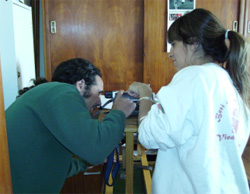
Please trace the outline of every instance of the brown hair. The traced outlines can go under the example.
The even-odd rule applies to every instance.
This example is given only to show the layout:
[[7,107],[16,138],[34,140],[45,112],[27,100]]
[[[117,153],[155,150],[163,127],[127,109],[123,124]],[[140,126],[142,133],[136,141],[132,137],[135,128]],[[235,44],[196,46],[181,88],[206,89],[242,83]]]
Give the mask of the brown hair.
[[167,34],[167,39],[170,44],[174,41],[181,41],[185,44],[191,44],[198,43],[202,49],[200,49],[203,53],[203,57],[209,57],[213,59],[213,61],[226,64],[225,68],[228,72],[235,86],[238,90],[242,98],[246,105],[250,108],[250,68],[248,58],[249,60],[249,46],[246,40],[243,36],[236,32],[232,31],[228,31],[228,38],[230,42],[230,47],[228,48],[225,42],[225,34],[227,31],[221,23],[216,16],[213,15],[210,11],[203,9],[199,8],[192,11],[177,19],[170,27]]

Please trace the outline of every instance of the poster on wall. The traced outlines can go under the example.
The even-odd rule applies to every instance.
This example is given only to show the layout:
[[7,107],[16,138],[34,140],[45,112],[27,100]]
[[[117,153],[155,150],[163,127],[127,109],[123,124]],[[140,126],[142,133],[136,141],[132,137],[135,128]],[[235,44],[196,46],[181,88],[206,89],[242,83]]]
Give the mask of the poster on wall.
[[[168,17],[167,21],[168,21],[167,25],[167,29],[169,29],[169,28],[173,22],[181,16],[195,9],[195,1],[197,0],[168,0]],[[168,42],[167,45],[167,52],[170,52],[171,46]]]

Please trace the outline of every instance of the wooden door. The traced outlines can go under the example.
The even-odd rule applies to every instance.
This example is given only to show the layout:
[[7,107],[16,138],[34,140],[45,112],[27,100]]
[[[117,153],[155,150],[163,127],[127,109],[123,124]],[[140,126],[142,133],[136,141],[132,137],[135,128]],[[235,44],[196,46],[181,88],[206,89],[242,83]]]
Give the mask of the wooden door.
[[[245,25],[245,35],[250,45],[250,1],[248,0],[246,0],[246,17],[245,22],[246,20]],[[247,145],[248,146],[250,146],[250,138]],[[250,62],[250,59],[249,60]]]
[[[127,89],[128,84],[134,81],[142,81],[146,83],[150,83],[154,92],[158,92],[161,86],[168,84],[171,80],[176,71],[166,51],[167,13],[167,0],[144,0],[123,1],[101,0],[97,1],[79,0],[72,1],[62,0],[45,0],[44,5],[45,18],[46,48],[46,70],[47,78],[51,79],[51,73],[59,62],[74,57],[83,57],[88,59],[100,68],[103,73],[105,86],[105,90]],[[196,0],[196,7],[206,8],[213,12],[222,22],[227,29],[233,29],[233,22],[237,21],[239,26],[240,0]],[[49,21],[57,21],[57,33],[52,35],[49,31]]]
[[209,10],[217,16],[224,26],[228,29],[233,30],[233,25],[234,21],[237,21],[238,25],[237,27],[239,31],[239,22],[240,10],[240,4],[241,0],[197,0],[197,4],[196,7],[199,8],[204,8]]
[[[58,63],[71,58],[77,57],[81,57],[91,61],[100,69],[103,75],[104,87],[106,91],[110,90],[127,89],[129,84],[135,81],[142,81],[143,45],[143,0],[133,0],[129,1],[119,0],[76,0],[72,1],[66,0],[45,0],[43,6],[44,13],[45,36],[46,40],[45,45],[46,49],[45,53],[46,59],[46,76],[50,81],[51,75]],[[50,21],[56,21],[56,34],[50,33]]]
[[12,193],[12,186],[10,168],[9,157],[8,146],[6,129],[5,114],[4,108],[3,89],[2,81],[1,64],[1,59],[0,61],[0,193],[8,193],[8,194]]
[[[244,23],[244,35],[247,39],[250,45],[250,2],[249,0],[245,0],[245,8]],[[247,146],[250,146],[250,140],[249,138]],[[250,62],[250,59],[249,60]]]
[[103,193],[104,189],[104,165],[98,165],[91,169],[88,169],[85,173],[81,172],[78,174],[67,179],[60,193],[63,194],[67,194],[72,193],[76,194],[77,193]]
[[166,43],[167,21],[167,0],[145,0],[144,3],[144,62],[143,77],[143,81],[150,84],[154,92],[157,93],[159,89],[163,86],[168,84],[171,80],[176,71],[175,67],[173,65],[172,60],[168,58],[168,54],[166,51]]
[[250,44],[250,0],[245,0],[245,11],[244,26],[244,35],[247,39]]

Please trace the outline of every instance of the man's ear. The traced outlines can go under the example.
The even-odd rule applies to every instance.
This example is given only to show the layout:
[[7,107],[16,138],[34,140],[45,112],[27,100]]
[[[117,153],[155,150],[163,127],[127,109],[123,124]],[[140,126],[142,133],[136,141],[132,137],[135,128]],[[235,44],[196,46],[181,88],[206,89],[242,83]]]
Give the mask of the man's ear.
[[76,87],[81,94],[84,90],[85,86],[85,80],[83,79],[78,81],[77,81],[75,85],[76,85]]

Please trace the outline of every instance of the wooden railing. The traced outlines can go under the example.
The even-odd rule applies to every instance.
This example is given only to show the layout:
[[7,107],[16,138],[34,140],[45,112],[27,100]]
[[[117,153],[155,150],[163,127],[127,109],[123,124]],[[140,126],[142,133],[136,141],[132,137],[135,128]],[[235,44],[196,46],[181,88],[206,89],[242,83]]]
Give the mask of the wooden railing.
[[12,190],[12,186],[10,169],[9,156],[7,139],[6,124],[4,107],[3,92],[2,78],[1,69],[1,60],[0,63],[0,193],[9,194],[13,193]]

